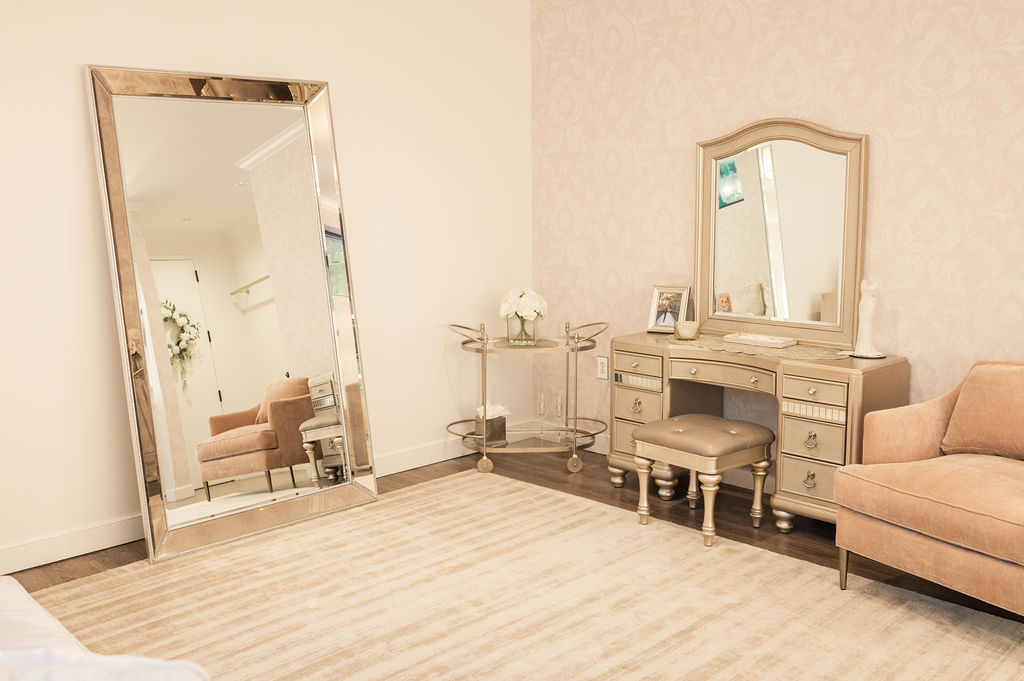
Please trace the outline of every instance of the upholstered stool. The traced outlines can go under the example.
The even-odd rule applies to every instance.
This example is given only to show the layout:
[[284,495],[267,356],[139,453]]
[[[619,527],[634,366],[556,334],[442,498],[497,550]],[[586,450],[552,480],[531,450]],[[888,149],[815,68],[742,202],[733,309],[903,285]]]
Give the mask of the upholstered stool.
[[638,426],[632,434],[636,442],[635,462],[639,478],[640,499],[638,508],[639,522],[647,525],[649,518],[648,489],[652,463],[656,461],[690,469],[690,488],[687,496],[692,509],[696,503],[696,478],[699,478],[704,496],[704,515],[702,530],[705,546],[711,546],[715,536],[714,503],[723,471],[750,465],[754,478],[754,501],[750,512],[754,527],[759,527],[763,512],[762,500],[764,483],[770,463],[770,446],[774,440],[774,433],[769,429],[752,423],[703,414],[685,414]]

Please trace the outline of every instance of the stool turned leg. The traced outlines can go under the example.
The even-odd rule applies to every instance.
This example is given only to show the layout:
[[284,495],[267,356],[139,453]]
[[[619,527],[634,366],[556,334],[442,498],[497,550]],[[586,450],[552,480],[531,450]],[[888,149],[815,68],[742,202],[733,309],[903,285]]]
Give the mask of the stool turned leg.
[[753,503],[750,513],[753,522],[753,526],[758,529],[761,525],[761,520],[764,514],[762,502],[764,485],[768,470],[770,466],[770,460],[765,460],[751,465],[753,477],[753,486],[754,490]]
[[314,478],[315,484],[317,488],[321,488],[321,481],[315,457],[315,444],[311,442],[307,442],[302,445],[309,460]]
[[689,484],[687,493],[687,497],[689,508],[694,509],[696,508],[697,501],[699,497],[698,488],[698,475],[696,471],[691,469],[689,472]]
[[719,484],[722,478],[722,475],[698,473],[704,498],[704,516],[702,526],[702,533],[705,546],[710,547],[716,534],[714,519],[714,505],[716,494],[719,488]]
[[642,526],[648,524],[650,515],[650,510],[648,498],[649,485],[652,463],[650,460],[637,456],[633,459],[637,469],[639,484],[639,500],[637,512],[639,517],[639,522]]

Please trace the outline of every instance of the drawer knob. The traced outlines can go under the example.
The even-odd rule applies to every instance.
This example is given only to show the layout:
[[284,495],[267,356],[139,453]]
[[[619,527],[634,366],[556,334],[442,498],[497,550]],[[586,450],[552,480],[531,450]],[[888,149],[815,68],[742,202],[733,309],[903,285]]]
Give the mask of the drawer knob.
[[814,488],[816,485],[815,477],[815,473],[809,470],[802,484],[805,488],[810,489]]
[[631,367],[634,368],[634,369],[639,367],[639,361],[634,361],[631,363]]
[[749,380],[749,381],[752,385],[756,385],[760,379],[756,376],[751,376]]
[[803,443],[806,448],[811,449],[816,448],[818,444],[817,439],[817,434],[813,431],[809,431],[807,437]]
[[636,398],[633,403],[631,410],[633,414],[640,414],[642,410],[642,402],[640,398]]
[[692,375],[696,375],[697,373],[697,369],[695,368],[690,368],[689,372],[691,376]]
[[809,387],[807,392],[809,393],[807,394],[813,397],[816,393],[817,389],[813,387]]

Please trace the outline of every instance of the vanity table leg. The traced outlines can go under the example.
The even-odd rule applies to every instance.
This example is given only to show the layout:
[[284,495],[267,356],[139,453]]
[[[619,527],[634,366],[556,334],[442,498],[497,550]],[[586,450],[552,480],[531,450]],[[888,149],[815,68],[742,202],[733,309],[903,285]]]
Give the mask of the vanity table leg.
[[699,478],[704,498],[704,515],[701,532],[703,536],[704,545],[708,547],[712,545],[716,532],[714,520],[714,504],[716,496],[722,476],[721,475],[700,473]]
[[754,495],[750,515],[753,521],[753,526],[758,529],[761,525],[761,520],[764,514],[762,501],[765,481],[770,464],[770,460],[765,460],[751,465],[753,477]]
[[678,478],[674,477],[664,479],[666,478],[655,477],[655,483],[658,488],[658,494],[661,499],[667,501],[671,500],[675,495],[675,490],[678,483]]
[[648,492],[652,463],[650,460],[638,456],[634,458],[637,470],[639,483],[639,500],[637,512],[639,517],[639,523],[643,525],[649,524],[650,510],[648,498]]
[[697,501],[699,497],[697,472],[691,468],[689,471],[689,482],[687,494],[687,497],[689,508],[694,509],[696,508]]
[[609,465],[606,467],[610,474],[610,481],[613,487],[620,488],[624,486],[626,470]]
[[777,509],[773,509],[772,513],[776,518],[775,524],[778,532],[783,533],[788,533],[792,531],[793,527],[793,520],[796,515],[789,512]]

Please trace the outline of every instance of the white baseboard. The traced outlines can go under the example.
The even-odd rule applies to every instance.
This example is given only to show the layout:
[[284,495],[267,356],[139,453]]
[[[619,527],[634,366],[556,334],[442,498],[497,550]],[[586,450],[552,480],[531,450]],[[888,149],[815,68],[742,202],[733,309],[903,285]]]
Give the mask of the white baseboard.
[[144,536],[141,514],[134,514],[65,530],[15,543],[0,546],[0,574],[6,574],[134,541]]
[[459,457],[469,453],[462,445],[460,439],[453,437],[403,450],[374,455],[375,474],[379,477]]

